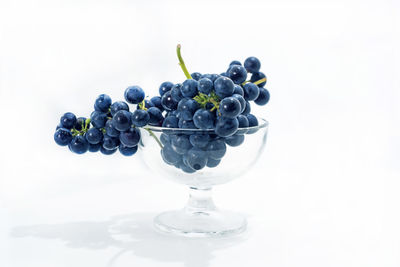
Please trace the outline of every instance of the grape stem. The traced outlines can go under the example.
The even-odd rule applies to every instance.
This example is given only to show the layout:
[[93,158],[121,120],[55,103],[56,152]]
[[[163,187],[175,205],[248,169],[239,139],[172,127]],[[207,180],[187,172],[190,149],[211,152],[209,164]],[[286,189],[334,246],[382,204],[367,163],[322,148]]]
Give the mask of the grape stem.
[[192,78],[186,67],[182,57],[181,54],[181,46],[179,43],[177,46],[177,54],[179,62],[179,64],[187,79],[192,79]]
[[[262,79],[255,81],[254,84],[257,85],[267,81],[267,79],[266,78],[262,78]],[[249,80],[244,82],[241,84],[244,85],[247,83],[252,82]]]
[[142,128],[145,129],[147,132],[148,130],[148,132],[150,135],[151,136],[154,138],[160,147],[162,150],[163,148],[163,146],[161,142],[158,138],[154,133],[153,131],[148,128]]

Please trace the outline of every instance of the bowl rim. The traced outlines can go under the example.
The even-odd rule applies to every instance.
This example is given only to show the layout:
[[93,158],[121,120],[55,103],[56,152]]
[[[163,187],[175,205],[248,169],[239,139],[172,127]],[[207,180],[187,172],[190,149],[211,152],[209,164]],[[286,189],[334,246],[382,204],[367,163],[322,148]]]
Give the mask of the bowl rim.
[[[142,128],[149,130],[157,132],[204,132],[211,133],[215,132],[215,129],[208,129],[188,128],[173,128],[154,126],[148,125]],[[256,117],[259,122],[259,125],[257,126],[248,127],[244,128],[239,128],[241,132],[242,131],[246,131],[254,130],[254,131],[259,129],[266,128],[269,126],[269,122],[265,119],[260,117]]]

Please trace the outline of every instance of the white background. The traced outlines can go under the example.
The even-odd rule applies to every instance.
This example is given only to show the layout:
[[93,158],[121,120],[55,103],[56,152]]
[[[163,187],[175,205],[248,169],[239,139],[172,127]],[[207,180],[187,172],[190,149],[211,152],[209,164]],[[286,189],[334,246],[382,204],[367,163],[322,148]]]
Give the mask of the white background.
[[[334,1],[135,1],[21,1],[1,0],[0,5],[0,118],[0,266],[8,267],[119,266],[308,266],[400,266],[400,105],[399,2],[394,0]],[[240,237],[224,240],[207,239],[191,240],[162,236],[151,230],[151,218],[159,212],[183,206],[186,199],[186,188],[153,175],[137,158],[124,158],[118,155],[107,157],[100,154],[75,155],[53,143],[53,133],[61,114],[69,110],[80,116],[89,115],[97,94],[107,93],[115,100],[122,100],[124,88],[133,84],[141,85],[150,96],[156,94],[160,83],[167,80],[180,83],[185,78],[177,64],[175,48],[181,42],[183,55],[190,71],[217,73],[224,71],[231,60],[242,60],[253,55],[261,59],[263,72],[267,73],[271,102],[265,107],[256,109],[255,113],[270,120],[270,130],[266,150],[257,166],[244,177],[214,189],[215,201],[220,206],[248,214],[249,231]],[[133,240],[121,241],[113,239],[106,230],[115,216],[129,216],[137,222],[132,233]]]

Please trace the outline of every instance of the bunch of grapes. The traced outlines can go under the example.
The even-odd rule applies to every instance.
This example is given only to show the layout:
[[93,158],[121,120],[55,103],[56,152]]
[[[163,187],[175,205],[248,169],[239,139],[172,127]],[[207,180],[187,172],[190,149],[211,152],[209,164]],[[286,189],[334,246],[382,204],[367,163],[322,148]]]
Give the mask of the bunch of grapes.
[[[243,65],[238,61],[232,61],[229,65],[227,71],[220,74],[203,74],[196,72],[189,74],[181,56],[179,44],[177,50],[180,65],[187,79],[181,83],[163,82],[159,88],[159,96],[155,96],[150,99],[145,99],[145,92],[138,86],[131,86],[126,89],[124,95],[126,102],[122,101],[112,102],[111,98],[105,94],[99,95],[94,104],[94,110],[89,118],[82,117],[78,118],[71,112],[65,113],[61,118],[54,137],[55,142],[62,146],[68,146],[71,151],[80,154],[87,152],[100,152],[107,155],[114,154],[118,149],[124,156],[130,156],[136,153],[141,136],[139,128],[143,128],[152,133],[146,125],[161,126],[165,128],[195,129],[208,130],[187,132],[170,131],[162,133],[158,141],[161,147],[161,154],[164,161],[188,173],[192,173],[205,167],[216,167],[226,152],[226,145],[235,147],[240,145],[244,142],[245,134],[252,134],[255,130],[248,127],[258,126],[258,119],[251,113],[251,101],[259,105],[267,104],[271,96],[265,87],[266,81],[266,75],[260,71],[261,63],[256,57],[250,57],[245,60]],[[131,112],[129,104],[137,105]]]

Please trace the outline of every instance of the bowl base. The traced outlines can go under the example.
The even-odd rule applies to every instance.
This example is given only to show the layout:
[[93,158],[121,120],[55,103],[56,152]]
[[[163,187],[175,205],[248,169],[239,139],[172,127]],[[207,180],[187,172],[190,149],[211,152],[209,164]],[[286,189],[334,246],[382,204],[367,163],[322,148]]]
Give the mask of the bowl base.
[[190,237],[199,237],[222,236],[229,236],[241,233],[246,229],[247,223],[246,219],[244,216],[228,211],[222,211],[217,209],[209,211],[189,211],[186,209],[181,209],[183,210],[170,211],[162,213],[155,217],[154,221],[154,225],[156,229],[164,233],[172,234]]

